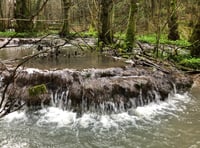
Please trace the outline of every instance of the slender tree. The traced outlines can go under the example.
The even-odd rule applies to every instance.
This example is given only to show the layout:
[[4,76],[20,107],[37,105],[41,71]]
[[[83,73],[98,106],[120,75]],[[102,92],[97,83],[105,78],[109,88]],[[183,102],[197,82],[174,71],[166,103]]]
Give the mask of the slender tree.
[[87,5],[89,13],[90,17],[89,15],[90,19],[90,29],[95,29],[97,32],[98,28],[98,24],[99,20],[98,15],[100,10],[99,9],[97,0],[94,0],[90,1],[92,0],[87,0]]
[[191,36],[190,40],[192,43],[193,44],[191,48],[191,55],[194,57],[200,57],[200,18],[199,16],[198,21],[195,26],[193,30],[192,36]]
[[[37,31],[44,31],[46,28],[45,22],[43,21],[36,21],[36,22],[34,26],[34,30]],[[33,12],[37,12],[37,10],[39,10],[42,4],[42,1],[40,0],[38,0],[36,1],[34,6],[35,6],[33,10],[35,11]],[[46,16],[44,16],[44,11],[40,11],[42,12],[36,17],[36,20],[41,19],[42,19]]]
[[[193,29],[193,30],[192,34],[190,38],[190,42],[192,43],[191,50],[191,55],[194,57],[200,57],[200,12],[198,11],[197,14],[196,13],[197,19],[197,21]],[[197,9],[198,10],[199,10],[200,8],[200,1],[198,1],[196,5]]]
[[172,40],[176,40],[180,39],[179,33],[178,30],[178,21],[177,6],[177,0],[170,0],[169,11],[170,16],[168,21],[168,25],[169,29],[168,39]]
[[126,42],[127,52],[132,52],[132,50],[134,46],[135,42],[136,30],[136,20],[137,8],[138,10],[137,5],[137,0],[129,0],[130,6],[129,16],[127,29],[126,36]]
[[[1,0],[0,1],[0,18],[3,18],[3,2],[5,1]],[[5,27],[4,22],[3,20],[0,20],[0,31],[5,31]]]
[[100,42],[103,43],[104,45],[111,44],[113,41],[113,36],[112,25],[113,19],[112,21],[113,4],[113,0],[101,0],[100,3],[100,20],[98,34],[98,39],[100,44]]
[[71,0],[62,0],[62,4],[63,8],[62,6],[63,12],[63,20],[64,18],[62,29],[60,33],[58,34],[62,37],[66,37],[69,36],[70,33],[69,28],[69,11],[72,4]]

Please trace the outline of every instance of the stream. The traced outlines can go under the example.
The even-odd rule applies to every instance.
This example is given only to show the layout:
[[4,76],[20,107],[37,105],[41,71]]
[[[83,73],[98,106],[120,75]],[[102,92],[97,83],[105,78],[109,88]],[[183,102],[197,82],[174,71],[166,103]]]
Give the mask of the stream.
[[58,108],[52,107],[45,108],[38,111],[31,111],[27,112],[23,111],[12,113],[0,120],[0,147],[5,148],[49,148],[100,147],[113,147],[126,148],[131,147],[142,148],[146,147],[153,148],[157,147],[168,148],[175,148],[179,147],[186,148],[198,148],[200,145],[200,99],[199,88],[195,87],[191,92],[192,96],[186,93],[182,95],[176,94],[168,98],[167,102],[152,103],[143,107],[139,107],[128,112],[124,112],[116,114],[105,114],[99,115],[95,113],[85,113],[79,118],[76,113],[66,110],[62,110]]
[[[39,110],[30,110],[26,109],[22,111],[14,112],[0,119],[0,147],[3,148],[97,148],[168,148],[196,148],[200,147],[200,86],[194,86],[190,92],[183,94],[176,94],[169,96],[167,100],[163,102],[151,103],[145,106],[134,108],[132,108],[126,112],[113,113],[109,114],[105,113],[101,114],[94,112],[85,112],[80,116],[69,110],[63,110],[53,105]],[[58,68],[85,68],[84,66],[89,64],[90,68],[101,67],[119,66],[123,64],[112,59],[104,59],[109,58],[97,55],[87,55],[72,58],[64,58],[66,52],[55,64],[53,60],[49,60],[51,65],[42,64],[46,62],[49,63],[47,58],[42,60],[40,59],[36,59],[28,64],[27,66],[31,67],[31,63],[35,67],[44,69],[49,68],[55,68],[62,63],[66,63]],[[10,52],[7,50],[2,50],[0,54],[0,58],[16,58],[16,55],[23,56],[30,53],[23,53],[27,50],[20,49],[15,52]],[[37,66],[36,63],[40,63]]]

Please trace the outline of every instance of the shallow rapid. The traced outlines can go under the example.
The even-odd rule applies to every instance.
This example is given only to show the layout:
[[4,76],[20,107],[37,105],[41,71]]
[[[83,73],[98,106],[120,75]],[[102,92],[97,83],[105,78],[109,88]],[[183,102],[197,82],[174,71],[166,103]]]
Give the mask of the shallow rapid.
[[185,147],[195,148],[200,147],[200,99],[199,88],[194,88],[192,91],[193,96],[186,93],[182,95],[176,94],[174,96],[170,96],[165,102],[152,103],[146,106],[140,107],[116,114],[111,114],[85,113],[80,117],[76,113],[66,110],[62,110],[58,108],[54,107],[43,108],[43,109],[36,111],[27,111],[15,112],[4,117],[0,122],[0,147],[5,148],[31,148],[36,147],[45,148],[50,147],[54,148],[95,147],[117,147],[124,148],[133,147],[142,148],[147,147],[151,148],[160,147],[165,148],[180,147],[184,148]]

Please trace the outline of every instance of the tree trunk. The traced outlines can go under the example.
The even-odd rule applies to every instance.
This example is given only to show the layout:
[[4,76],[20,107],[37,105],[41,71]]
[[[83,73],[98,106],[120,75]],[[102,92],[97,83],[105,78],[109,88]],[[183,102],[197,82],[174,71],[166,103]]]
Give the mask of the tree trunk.
[[200,17],[199,15],[198,21],[195,26],[193,30],[192,36],[191,36],[190,40],[193,44],[191,48],[191,55],[194,57],[200,57]]
[[99,34],[98,37],[98,42],[104,45],[107,45],[112,43],[113,42],[113,38],[112,23],[112,12],[113,4],[113,0],[101,0],[101,4],[100,19],[100,27],[98,33]]
[[175,40],[173,41],[180,39],[179,33],[178,30],[178,24],[177,20],[178,21],[177,6],[177,0],[172,0],[170,1],[169,12],[170,16],[168,22],[169,31],[168,38],[170,40]]
[[129,17],[127,29],[126,36],[126,44],[127,52],[132,52],[133,47],[134,47],[135,42],[136,30],[136,21],[137,5],[137,0],[130,0],[130,6]]
[[[47,25],[45,21],[37,21],[34,27],[34,30],[37,31],[46,31],[47,29]],[[44,11],[46,6],[44,6],[44,9],[40,11],[37,17],[36,16],[36,20],[41,19],[45,19],[45,13],[44,15],[45,12]],[[35,6],[34,11],[37,12],[38,12],[38,9],[39,11],[42,4],[42,0],[37,0],[35,4]]]
[[[3,0],[0,0],[0,18],[4,18],[3,13],[4,9],[3,11]],[[5,27],[4,22],[3,20],[0,20],[0,30],[1,32],[5,31]]]
[[33,28],[33,22],[30,18],[30,12],[29,7],[28,3],[29,4],[27,0],[16,0],[15,16],[16,20],[17,18],[15,31],[18,32],[31,32]]
[[70,7],[72,3],[71,4],[71,0],[62,0],[63,10],[63,17],[64,19],[62,29],[60,33],[58,34],[62,37],[66,37],[70,35],[69,26],[69,13]]
[[148,0],[144,0],[144,5],[143,3],[144,7],[144,15],[145,19],[144,24],[145,22],[144,28],[145,26],[145,32],[146,30],[148,34],[149,33],[150,25],[150,13],[149,13],[151,6],[150,7],[151,2]]

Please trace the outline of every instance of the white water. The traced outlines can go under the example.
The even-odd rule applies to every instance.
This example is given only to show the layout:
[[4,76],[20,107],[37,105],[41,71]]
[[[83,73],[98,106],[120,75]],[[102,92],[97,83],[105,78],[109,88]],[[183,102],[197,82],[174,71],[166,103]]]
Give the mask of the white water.
[[[63,110],[56,107],[50,107],[37,111],[34,112],[38,117],[36,124],[39,126],[41,126],[49,124],[54,124],[54,126],[59,127],[65,127],[67,126],[73,128],[73,127],[90,128],[94,129],[97,128],[109,129],[112,128],[123,128],[122,126],[130,125],[138,127],[137,122],[138,121],[146,123],[146,122],[155,124],[156,123],[160,123],[162,119],[161,118],[167,115],[169,115],[178,118],[177,112],[183,112],[186,108],[187,107],[183,104],[187,104],[191,99],[187,94],[181,95],[177,94],[172,97],[171,97],[165,102],[151,103],[148,105],[131,109],[126,112],[115,114],[111,114],[109,115],[105,114],[101,115],[97,113],[84,113],[81,117],[77,117],[77,114],[74,112],[66,110]],[[29,117],[29,113],[28,115],[23,111],[18,111],[20,112],[15,112],[10,114],[3,118],[3,120],[9,123],[11,123],[14,121],[22,122],[26,122]],[[153,119],[158,118],[155,120]]]
[[128,110],[129,111],[116,114],[111,114],[85,113],[80,117],[75,113],[67,110],[63,110],[55,107],[50,107],[34,112],[27,112],[23,111],[10,114],[0,120],[0,147],[9,148],[17,147],[22,148],[30,148],[34,147],[51,148],[86,147],[117,147],[132,148],[136,147],[140,148],[147,147],[170,147],[185,147],[198,148],[200,145],[200,129],[199,125],[200,121],[199,119],[200,111],[199,107],[200,101],[190,97],[186,94],[182,95],[177,94],[172,96],[165,102],[152,103],[146,106]]

